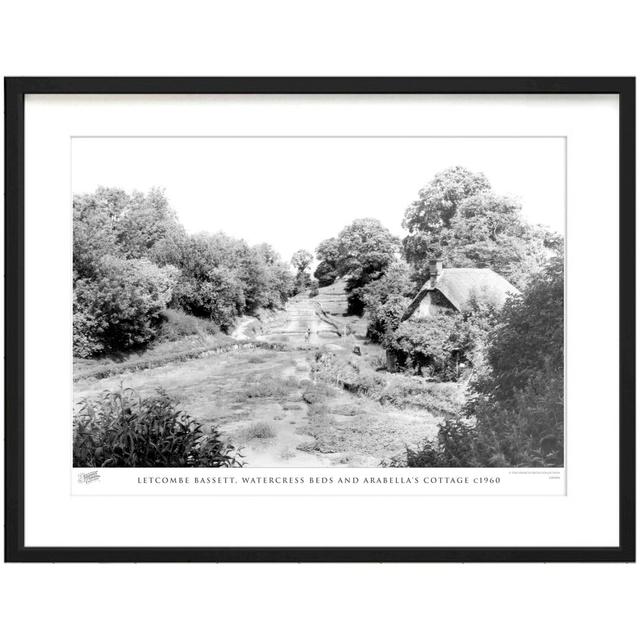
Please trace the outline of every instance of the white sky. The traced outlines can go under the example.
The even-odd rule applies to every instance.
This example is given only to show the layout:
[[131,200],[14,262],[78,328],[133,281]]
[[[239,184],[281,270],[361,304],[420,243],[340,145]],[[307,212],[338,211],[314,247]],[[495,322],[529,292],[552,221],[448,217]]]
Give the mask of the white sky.
[[401,226],[405,209],[437,172],[456,164],[485,173],[497,193],[517,196],[523,205],[522,214],[527,220],[563,233],[565,217],[565,150],[563,138],[127,138],[107,138],[74,138],[72,146],[72,186],[74,194],[92,191],[99,185],[146,192],[153,186],[163,187],[182,224],[190,231],[221,231],[254,244],[268,241],[287,261],[296,249],[304,248],[312,252],[321,240],[335,235],[356,217],[375,217],[398,236],[406,235]]

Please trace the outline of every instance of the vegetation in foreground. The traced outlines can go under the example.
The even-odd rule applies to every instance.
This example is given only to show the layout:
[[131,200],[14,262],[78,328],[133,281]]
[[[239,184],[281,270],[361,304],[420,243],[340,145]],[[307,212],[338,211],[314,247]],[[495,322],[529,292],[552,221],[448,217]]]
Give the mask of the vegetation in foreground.
[[169,396],[160,390],[156,394],[142,399],[133,389],[123,389],[116,392],[105,392],[98,401],[83,401],[74,418],[73,467],[235,467],[242,466],[239,455],[235,450],[222,442],[218,431],[213,427],[204,433],[203,426],[186,413],[178,409]]

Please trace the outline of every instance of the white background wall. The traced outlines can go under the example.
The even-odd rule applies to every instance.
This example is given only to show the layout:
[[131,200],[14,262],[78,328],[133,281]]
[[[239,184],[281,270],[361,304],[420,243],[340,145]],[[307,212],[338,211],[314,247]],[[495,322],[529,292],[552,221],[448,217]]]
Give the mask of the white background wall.
[[[543,0],[528,4],[503,1],[426,3],[329,0],[313,4],[293,1],[181,2],[24,2],[1,9],[0,62],[2,75],[634,75],[640,71],[637,24],[632,2],[562,2]],[[640,625],[637,603],[640,592],[640,571],[636,565],[620,566],[599,565],[396,565],[255,566],[167,565],[3,565],[0,569],[0,623],[9,638],[163,638],[214,637],[226,633],[242,638],[412,637],[453,638],[575,638],[632,637]]]

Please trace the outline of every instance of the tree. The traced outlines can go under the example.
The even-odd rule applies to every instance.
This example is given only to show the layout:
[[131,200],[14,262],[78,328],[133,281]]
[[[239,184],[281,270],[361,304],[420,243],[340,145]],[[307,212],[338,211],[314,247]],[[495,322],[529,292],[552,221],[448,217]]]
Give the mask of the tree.
[[559,244],[559,239],[544,229],[530,225],[522,218],[520,204],[511,198],[498,195],[492,191],[489,182],[483,174],[471,172],[461,167],[454,167],[437,174],[430,184],[421,191],[419,198],[407,210],[403,224],[410,234],[403,239],[404,256],[414,266],[416,278],[422,284],[428,277],[428,263],[430,259],[442,259],[446,267],[491,268],[503,276],[518,288],[523,288],[532,274],[539,270],[553,248]]
[[316,257],[319,263],[314,273],[314,277],[318,280],[320,286],[330,286],[339,277],[337,264],[339,257],[338,239],[334,238],[329,238],[321,242],[316,249]]
[[95,193],[75,195],[73,199],[73,266],[74,278],[90,278],[96,275],[101,259],[107,255],[120,255],[121,251],[117,243],[115,228],[115,222],[128,201],[128,197],[123,191],[114,189],[107,189],[100,187]]
[[182,277],[176,286],[173,299],[179,306],[194,315],[210,319],[220,326],[225,331],[232,327],[236,317],[242,313],[245,305],[244,290],[243,284],[235,272],[225,267],[213,267],[207,274],[206,279],[196,280]]
[[361,314],[364,307],[362,288],[369,283],[381,277],[386,269],[398,255],[399,241],[378,220],[369,218],[357,219],[341,231],[337,238],[337,270],[339,275],[347,279],[346,290],[349,294],[349,309],[351,313]]
[[362,296],[368,319],[367,336],[375,342],[382,342],[385,336],[397,329],[413,293],[413,285],[409,266],[403,260],[399,260],[390,265],[382,277],[364,286]]
[[485,191],[461,202],[456,216],[441,238],[443,258],[450,267],[490,267],[520,289],[524,288],[531,274],[538,271],[549,253],[547,247],[550,242],[550,233],[541,228],[527,224],[520,215],[521,205],[511,198],[499,196],[490,191]]
[[309,287],[311,280],[308,269],[313,259],[313,255],[302,248],[294,253],[291,259],[292,264],[296,270],[294,289],[296,294],[303,291]]
[[298,273],[306,271],[309,267],[313,259],[313,255],[309,252],[303,249],[300,249],[294,253],[290,261]]
[[166,307],[171,298],[178,272],[172,267],[161,268],[147,260],[129,260],[112,256],[106,256],[100,260],[94,279],[78,279],[74,284],[74,351],[76,355],[84,357],[110,351],[123,350],[147,344],[154,338],[162,319],[161,313]]
[[460,203],[466,199],[479,193],[490,189],[490,183],[483,173],[474,173],[461,166],[454,166],[436,174],[432,181],[420,191],[418,199],[411,204],[405,214],[403,225],[411,233],[418,231],[429,233],[433,233],[443,228],[449,227],[458,210]]
[[178,225],[175,212],[171,208],[162,189],[152,188],[146,196],[138,192],[134,192],[127,205],[118,218],[115,227],[118,243],[124,256],[130,258],[140,258],[149,256],[154,246],[174,230]]

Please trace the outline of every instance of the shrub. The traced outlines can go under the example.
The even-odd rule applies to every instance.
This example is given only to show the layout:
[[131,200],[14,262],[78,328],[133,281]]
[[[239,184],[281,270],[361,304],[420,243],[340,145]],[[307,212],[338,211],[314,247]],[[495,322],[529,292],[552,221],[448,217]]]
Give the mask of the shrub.
[[183,274],[175,288],[173,299],[173,303],[194,315],[210,319],[226,331],[233,325],[236,317],[242,313],[245,303],[243,284],[237,275],[229,269],[222,267],[216,267],[208,271],[205,278],[201,280],[191,278]]
[[111,351],[124,350],[149,343],[156,335],[162,320],[162,314],[172,294],[176,271],[172,267],[160,268],[146,260],[128,260],[106,255],[100,262],[95,279],[78,279],[74,284],[74,339],[75,355],[85,357]]
[[161,390],[149,397],[142,399],[132,388],[114,392],[107,392],[97,401],[83,401],[74,416],[73,467],[232,467],[241,465],[234,450],[223,443],[217,430],[213,428],[209,434],[203,433],[202,425],[183,411],[178,410],[171,398]]
[[220,333],[219,327],[213,322],[208,320],[190,315],[179,309],[166,309],[160,314],[162,322],[158,330],[157,339],[163,342],[171,342],[179,340],[183,338],[195,336],[200,337],[211,335],[216,335]]
[[310,284],[309,297],[314,297],[318,296],[319,292],[319,284],[318,280],[313,279]]
[[[475,433],[472,426],[467,422],[448,420],[440,427],[436,441],[426,441],[422,448],[414,450],[407,447],[406,456],[406,463],[398,466],[419,467],[467,467],[486,466],[479,463],[476,454],[476,442]],[[397,466],[397,462],[393,462],[391,466]]]

